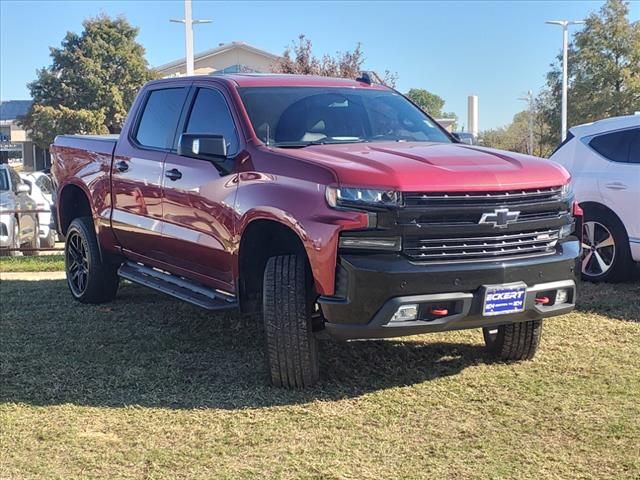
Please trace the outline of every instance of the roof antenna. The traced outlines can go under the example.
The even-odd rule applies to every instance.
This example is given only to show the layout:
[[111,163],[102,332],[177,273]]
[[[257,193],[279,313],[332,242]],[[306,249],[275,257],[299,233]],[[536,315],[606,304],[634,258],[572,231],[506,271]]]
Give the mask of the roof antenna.
[[371,77],[369,73],[370,72],[364,71],[360,74],[361,76],[357,78],[356,77],[356,81],[368,84],[369,85],[373,84],[372,83]]

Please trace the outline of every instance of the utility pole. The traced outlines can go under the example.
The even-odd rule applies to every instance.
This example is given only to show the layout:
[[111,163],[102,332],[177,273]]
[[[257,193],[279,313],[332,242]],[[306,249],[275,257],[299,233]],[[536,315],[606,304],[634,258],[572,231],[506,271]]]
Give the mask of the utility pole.
[[211,20],[192,20],[192,0],[184,0],[184,5],[185,19],[170,19],[171,22],[178,23],[183,23],[185,26],[185,43],[186,75],[194,75],[194,62],[193,39],[193,25],[200,24],[211,23]]
[[561,140],[564,141],[567,133],[567,101],[568,79],[568,27],[571,25],[576,25],[583,24],[586,22],[581,20],[576,21],[562,20],[557,20],[553,21],[546,21],[547,24],[558,25],[562,27],[563,31],[563,56],[562,89],[562,108],[561,117],[562,121]]
[[534,102],[533,91],[529,90],[526,96],[518,98],[518,100],[527,101],[528,103],[528,138],[527,153],[531,155],[533,154],[534,144],[533,118],[534,114]]

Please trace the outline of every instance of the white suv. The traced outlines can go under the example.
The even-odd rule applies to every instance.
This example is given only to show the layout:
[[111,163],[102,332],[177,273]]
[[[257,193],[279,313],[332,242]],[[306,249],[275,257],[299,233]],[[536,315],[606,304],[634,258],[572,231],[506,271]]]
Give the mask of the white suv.
[[640,262],[640,115],[611,118],[575,127],[570,130],[566,139],[551,156],[551,160],[560,163],[571,172],[576,198],[585,212],[583,230],[583,245],[584,253],[582,263],[583,278],[593,281],[619,281],[629,277],[633,269],[633,261]]

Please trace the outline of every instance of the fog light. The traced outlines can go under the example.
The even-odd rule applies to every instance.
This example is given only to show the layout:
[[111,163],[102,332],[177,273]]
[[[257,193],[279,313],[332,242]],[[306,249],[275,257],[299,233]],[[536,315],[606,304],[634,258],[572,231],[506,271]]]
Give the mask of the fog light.
[[401,305],[391,318],[390,322],[400,322],[416,320],[418,315],[418,305],[416,304]]
[[568,289],[558,289],[556,293],[555,302],[556,305],[561,304],[567,303],[569,297],[569,293]]
[[574,223],[573,223],[566,225],[562,226],[559,233],[559,237],[562,239],[567,237],[571,235],[571,233],[573,233],[575,227]]

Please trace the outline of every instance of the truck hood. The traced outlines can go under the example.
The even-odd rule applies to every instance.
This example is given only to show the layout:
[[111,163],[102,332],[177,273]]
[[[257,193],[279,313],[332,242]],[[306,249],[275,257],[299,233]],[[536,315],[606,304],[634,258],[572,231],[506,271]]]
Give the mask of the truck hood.
[[341,186],[363,186],[387,188],[402,191],[476,191],[538,188],[563,185],[570,179],[570,175],[563,167],[548,160],[521,154],[467,145],[417,142],[382,142],[372,143],[329,145],[315,145],[295,150],[287,149],[287,155],[330,168],[335,174]]

